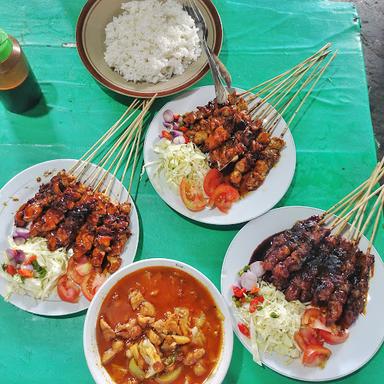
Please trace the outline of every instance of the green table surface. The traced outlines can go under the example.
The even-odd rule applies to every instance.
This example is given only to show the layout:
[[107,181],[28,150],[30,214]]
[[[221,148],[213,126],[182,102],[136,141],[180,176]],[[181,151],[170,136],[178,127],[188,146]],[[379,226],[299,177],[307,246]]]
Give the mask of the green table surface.
[[[307,205],[326,209],[368,176],[376,160],[376,156],[368,102],[365,72],[361,48],[359,19],[353,6],[348,3],[335,3],[323,0],[215,0],[224,25],[224,41],[221,57],[233,75],[234,84],[245,89],[269,78],[294,65],[331,40],[340,53],[320,86],[314,93],[292,127],[297,149],[297,168],[293,183],[279,205]],[[0,23],[3,28],[18,38],[23,46],[43,90],[46,101],[24,115],[13,115],[0,106],[0,185],[27,167],[46,160],[58,158],[77,158],[120,116],[129,100],[122,97],[112,97],[93,80],[81,63],[74,44],[76,20],[83,4],[81,0],[14,0],[1,3]],[[82,349],[82,330],[85,313],[61,318],[51,318],[32,315],[0,300],[0,383],[93,383],[87,367]],[[136,260],[155,257],[177,258],[196,267],[204,273],[219,287],[222,261],[228,246],[242,225],[222,228],[199,225],[178,215],[157,196],[145,176],[138,186],[135,197],[141,221],[141,238]],[[225,383],[273,383],[294,381],[254,364],[250,355],[235,338],[233,358]],[[367,365],[354,374],[338,381],[343,383],[382,382],[384,352],[382,348]],[[383,227],[376,239],[376,248],[384,255]],[[198,85],[211,84],[211,76],[206,76]],[[158,100],[154,110],[159,109],[166,100]]]

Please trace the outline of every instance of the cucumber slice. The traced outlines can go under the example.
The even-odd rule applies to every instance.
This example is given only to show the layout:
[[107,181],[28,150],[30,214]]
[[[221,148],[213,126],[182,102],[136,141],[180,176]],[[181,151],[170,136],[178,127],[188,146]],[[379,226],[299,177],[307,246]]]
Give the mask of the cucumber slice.
[[182,370],[182,367],[179,367],[173,371],[160,376],[155,379],[158,383],[163,384],[167,384],[171,383],[176,380],[179,376]]
[[129,363],[129,364],[128,368],[131,374],[136,378],[140,380],[144,380],[145,376],[145,372],[138,366],[134,358],[132,358]]

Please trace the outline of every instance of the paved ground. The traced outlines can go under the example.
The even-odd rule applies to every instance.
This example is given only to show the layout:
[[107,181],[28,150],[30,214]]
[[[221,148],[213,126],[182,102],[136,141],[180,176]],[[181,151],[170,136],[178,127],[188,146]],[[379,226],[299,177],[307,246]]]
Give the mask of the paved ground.
[[[366,67],[368,77],[371,112],[373,124],[375,131],[378,148],[378,156],[381,158],[384,154],[384,21],[384,0],[349,0],[356,5],[360,17],[362,29],[362,38]],[[344,0],[334,0],[337,1],[346,1]]]

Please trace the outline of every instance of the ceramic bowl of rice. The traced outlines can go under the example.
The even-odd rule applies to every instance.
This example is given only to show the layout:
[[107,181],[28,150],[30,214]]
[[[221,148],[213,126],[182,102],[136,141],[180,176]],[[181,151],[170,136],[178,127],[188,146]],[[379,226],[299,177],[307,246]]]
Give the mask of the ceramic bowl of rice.
[[[184,7],[183,0],[88,0],[79,16],[76,32],[76,37],[78,52],[86,68],[99,83],[116,93],[139,98],[149,98],[156,94],[159,98],[177,93],[193,85],[205,75],[209,69],[208,63],[199,40],[195,23]],[[194,0],[203,16],[207,26],[207,38],[208,44],[216,54],[219,54],[222,43],[222,27],[219,15],[211,0]]]

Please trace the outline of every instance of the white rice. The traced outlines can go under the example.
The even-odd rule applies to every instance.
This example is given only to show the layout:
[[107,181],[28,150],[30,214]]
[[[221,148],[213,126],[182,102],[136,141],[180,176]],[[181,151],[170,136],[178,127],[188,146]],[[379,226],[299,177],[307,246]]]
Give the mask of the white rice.
[[197,60],[201,53],[200,41],[194,21],[183,8],[177,0],[168,0],[161,2],[157,0],[135,0],[122,4],[123,13],[112,20],[106,27],[106,49],[104,57],[107,64],[127,80],[136,82],[141,81],[156,83],[167,80],[174,75],[182,74],[191,63]]

